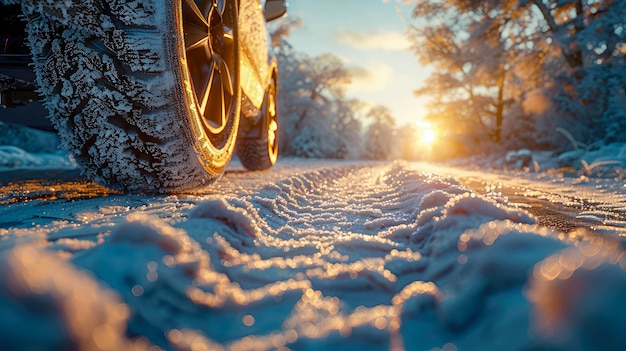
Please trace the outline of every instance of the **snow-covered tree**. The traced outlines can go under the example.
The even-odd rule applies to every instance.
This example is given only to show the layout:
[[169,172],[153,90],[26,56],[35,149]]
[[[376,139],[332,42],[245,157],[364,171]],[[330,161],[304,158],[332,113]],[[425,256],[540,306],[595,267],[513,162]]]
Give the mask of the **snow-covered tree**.
[[465,130],[472,130],[478,140],[500,141],[502,134],[502,126],[506,107],[511,104],[510,97],[505,93],[515,43],[510,40],[509,33],[518,29],[520,19],[511,15],[510,5],[505,2],[493,1],[470,2],[458,0],[445,2],[437,1],[420,2],[414,9],[413,16],[420,21],[410,27],[410,37],[413,43],[413,49],[422,63],[433,66],[436,72],[428,78],[425,86],[415,92],[420,95],[433,95],[436,108],[442,111],[451,125],[466,125]]
[[554,128],[568,129],[575,138],[588,143],[603,138],[607,141],[626,140],[626,133],[621,132],[626,126],[625,88],[626,84],[626,1],[610,0],[424,0],[415,2],[410,33],[415,53],[422,63],[434,66],[435,72],[417,93],[433,96],[430,118],[449,134],[477,145],[484,144],[487,139],[509,145],[537,147],[557,147],[560,143]]
[[[351,80],[351,74],[339,58],[329,54],[313,57],[297,51],[281,35],[289,32],[288,28],[279,27],[280,33],[274,33],[274,42],[279,44],[276,49],[280,75],[279,80],[279,103],[280,145],[282,154],[303,157],[330,158],[345,158],[358,156],[361,146],[362,129],[360,116],[364,103],[344,97],[346,89]],[[275,36],[282,37],[279,41]],[[296,21],[291,25],[297,25]]]
[[340,99],[335,102],[334,110],[335,117],[332,129],[336,131],[346,145],[346,154],[343,158],[355,159],[361,157],[363,146],[363,117],[361,114],[367,104],[357,99]]
[[407,123],[397,127],[396,135],[397,139],[397,153],[399,158],[406,160],[416,160],[420,159],[420,156],[418,148],[419,146],[418,141],[419,131],[416,124],[412,123]]
[[367,114],[368,117],[371,121],[366,131],[364,140],[365,146],[364,148],[365,152],[364,158],[368,159],[383,160],[389,160],[395,158],[398,148],[397,141],[395,137],[395,120],[390,110],[384,106],[378,105],[371,108]]
[[544,93],[552,98],[552,109],[550,113],[558,119],[557,124],[570,131],[573,136],[588,144],[600,142],[626,141],[626,135],[617,131],[626,128],[626,108],[624,87],[626,87],[626,49],[626,2],[613,0],[572,0],[562,1],[535,0],[522,2],[523,7],[537,12],[543,21],[541,28],[542,38],[558,48],[561,57],[553,57],[549,60],[539,60],[540,67],[552,73],[543,87]]

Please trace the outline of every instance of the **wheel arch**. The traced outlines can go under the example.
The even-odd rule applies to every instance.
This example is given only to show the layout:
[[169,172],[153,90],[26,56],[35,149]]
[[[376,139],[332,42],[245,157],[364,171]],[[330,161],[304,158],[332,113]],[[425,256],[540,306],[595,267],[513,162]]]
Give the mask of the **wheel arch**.
[[249,139],[257,139],[262,138],[265,132],[263,127],[265,116],[262,115],[263,108],[266,103],[267,93],[271,83],[275,84],[276,91],[278,87],[279,72],[275,57],[270,60],[271,74],[270,74],[264,88],[264,94],[263,105],[259,108],[249,106],[253,103],[249,101],[246,102],[248,110],[252,109],[256,112],[247,117],[243,112],[246,108],[242,108],[242,118],[240,120],[240,126],[238,140]]

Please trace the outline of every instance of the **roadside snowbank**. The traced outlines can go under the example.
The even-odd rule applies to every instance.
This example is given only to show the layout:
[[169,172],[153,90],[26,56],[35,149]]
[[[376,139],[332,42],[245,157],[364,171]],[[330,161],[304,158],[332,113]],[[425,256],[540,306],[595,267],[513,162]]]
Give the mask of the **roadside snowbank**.
[[586,149],[582,147],[562,153],[557,153],[550,151],[532,151],[524,149],[510,151],[504,155],[499,154],[476,156],[454,161],[454,165],[466,167],[478,167],[482,169],[506,169],[510,170],[527,169],[533,172],[559,172],[574,176],[626,179],[626,143],[614,143],[599,147]]
[[[18,349],[33,345],[33,340],[19,337],[13,330],[32,330],[38,344],[58,350],[71,343],[79,349],[112,349],[100,342],[103,330],[118,343],[146,350],[149,342],[167,349],[186,350],[206,349],[263,350],[286,348],[301,350],[327,350],[400,349],[519,350],[532,348],[561,350],[613,349],[626,343],[621,297],[626,293],[626,257],[616,241],[599,237],[577,238],[536,225],[535,217],[522,210],[506,206],[502,198],[478,196],[455,180],[413,170],[409,164],[399,163],[388,165],[335,167],[304,172],[240,196],[174,196],[151,200],[151,205],[113,206],[95,203],[93,210],[72,222],[62,221],[31,229],[3,229],[0,234],[7,250],[0,252],[0,310],[16,311],[17,306],[38,306],[28,310],[28,319],[21,310],[3,316],[0,325],[0,349]],[[80,324],[85,333],[66,332]],[[32,236],[29,245],[18,242]]]
[[76,169],[77,165],[67,154],[65,151],[59,149],[59,144],[58,137],[53,133],[34,129],[18,125],[0,122],[0,171],[33,170],[42,171],[54,169],[55,170],[65,170]]

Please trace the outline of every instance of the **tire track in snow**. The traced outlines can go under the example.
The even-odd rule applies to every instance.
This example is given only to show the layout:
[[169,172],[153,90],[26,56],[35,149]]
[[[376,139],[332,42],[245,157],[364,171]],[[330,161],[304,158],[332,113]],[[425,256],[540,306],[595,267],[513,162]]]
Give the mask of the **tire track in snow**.
[[[98,294],[114,291],[116,296],[102,305],[102,314],[118,316],[107,323],[116,323],[111,333],[119,331],[120,320],[126,321],[131,335],[139,335],[166,349],[191,350],[199,347],[234,350],[291,348],[301,350],[329,349],[394,349],[427,350],[453,343],[460,349],[526,349],[534,344],[554,346],[531,333],[529,314],[534,307],[544,323],[571,321],[574,329],[584,319],[554,314],[541,298],[568,290],[579,281],[578,271],[610,266],[600,273],[621,288],[623,255],[608,243],[576,246],[560,233],[535,225],[535,219],[525,211],[506,207],[491,198],[479,196],[452,179],[421,172],[404,163],[360,165],[348,165],[309,170],[248,189],[239,189],[240,184],[229,184],[206,195],[169,196],[154,204],[140,197],[109,199],[84,216],[83,227],[70,222],[19,231],[19,235],[34,237],[29,250],[15,249],[0,254],[0,277],[15,279],[16,274],[24,274],[23,280],[47,294],[45,298],[38,296],[40,304],[65,305],[67,291],[57,288],[86,270],[104,284],[82,302],[85,311],[98,301]],[[0,309],[11,307],[18,301],[30,301],[37,290],[14,290],[0,289]],[[45,259],[65,261],[73,264],[61,274],[36,264],[40,250],[56,252]],[[87,244],[62,239],[87,230],[99,234]],[[585,300],[574,296],[567,306],[584,314]],[[76,314],[62,316],[73,326],[86,315]],[[44,316],[43,327],[59,320],[57,316]],[[132,340],[136,350],[148,349],[144,341]],[[605,289],[597,295],[585,290],[595,301],[603,301]],[[27,267],[19,272],[11,270],[17,260]],[[20,349],[20,342],[9,338],[9,349]],[[589,252],[603,252],[599,260],[584,255]],[[532,303],[523,295],[530,283]],[[128,208],[122,205],[131,199],[139,203]],[[97,335],[90,330],[82,330],[76,335]],[[128,335],[114,335],[122,345]],[[584,330],[575,329],[571,333],[584,336]],[[557,279],[559,271],[570,276]],[[36,326],[28,325],[32,333],[37,333]],[[115,315],[123,305],[123,315]]]
[[[310,172],[283,180],[240,198],[226,198],[202,203],[190,213],[190,218],[214,219],[227,223],[230,230],[215,232],[204,248],[212,254],[216,268],[247,289],[258,289],[282,279],[307,282],[309,287],[291,311],[291,318],[282,323],[284,336],[295,334],[305,337],[293,347],[313,347],[315,339],[330,338],[333,345],[344,347],[349,343],[356,345],[364,338],[380,347],[401,342],[402,316],[415,314],[422,310],[441,310],[440,323],[452,330],[479,316],[481,291],[490,289],[491,283],[484,279],[491,264],[478,262],[478,291],[467,301],[453,301],[450,306],[439,302],[443,295],[438,283],[449,285],[458,279],[467,261],[463,262],[457,246],[461,235],[467,230],[491,221],[505,234],[514,231],[518,234],[531,233],[534,219],[522,211],[507,209],[490,200],[478,197],[454,180],[411,170],[401,163],[376,167],[344,167]],[[543,256],[561,246],[553,240],[545,239],[553,243],[538,253]],[[426,339],[432,348],[440,341],[431,337]],[[457,316],[454,305],[461,305],[465,311]],[[521,285],[527,275],[518,273]],[[474,247],[467,256],[475,255],[478,250]],[[530,263],[521,263],[525,270]]]

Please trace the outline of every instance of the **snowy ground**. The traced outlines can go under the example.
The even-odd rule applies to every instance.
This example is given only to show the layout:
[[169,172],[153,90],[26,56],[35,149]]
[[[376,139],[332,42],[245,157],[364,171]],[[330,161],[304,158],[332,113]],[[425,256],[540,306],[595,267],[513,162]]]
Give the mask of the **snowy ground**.
[[[621,180],[570,178],[544,173],[513,172],[498,174],[400,162],[390,163],[339,162],[286,159],[270,172],[244,172],[235,162],[222,180],[202,193],[156,197],[112,194],[85,183],[57,183],[54,191],[35,183],[8,184],[1,188],[0,217],[0,350],[52,349],[109,350],[155,349],[188,350],[221,349],[372,350],[603,350],[618,349],[625,344],[626,257],[621,239],[626,225],[626,191]],[[535,224],[538,219],[525,210],[529,205],[510,198],[512,188],[520,194],[546,200],[582,219],[594,221],[593,231],[561,232]],[[463,184],[482,184],[484,191],[475,191]],[[82,196],[72,197],[65,188],[76,188]],[[47,165],[54,158],[39,154]]]

